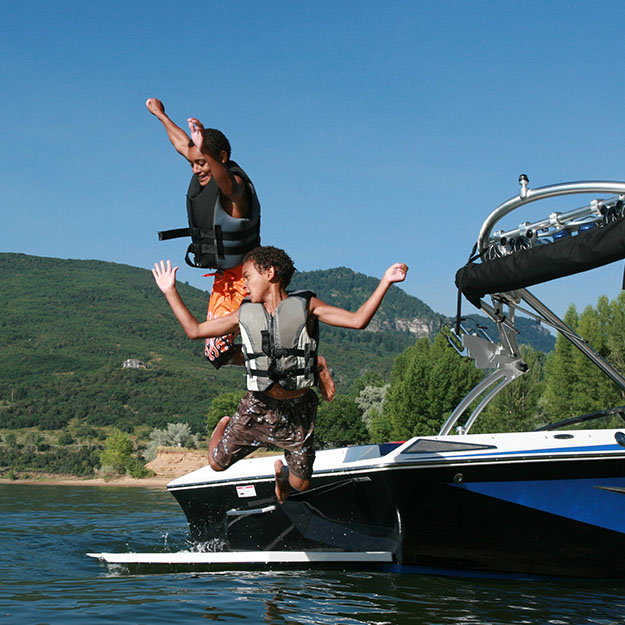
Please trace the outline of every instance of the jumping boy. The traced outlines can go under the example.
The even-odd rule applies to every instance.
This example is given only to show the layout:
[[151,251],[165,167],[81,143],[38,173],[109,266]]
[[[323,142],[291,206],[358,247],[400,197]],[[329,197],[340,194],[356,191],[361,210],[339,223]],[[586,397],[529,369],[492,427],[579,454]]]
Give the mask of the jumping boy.
[[[208,306],[207,319],[218,318],[237,310],[245,296],[242,274],[242,264],[245,253],[260,245],[260,205],[253,184],[245,172],[231,158],[231,145],[221,130],[205,129],[198,119],[189,117],[188,122],[191,137],[168,117],[162,101],[150,97],[146,102],[147,109],[161,121],[173,146],[190,163],[193,173],[187,193],[187,209],[190,227],[158,233],[163,240],[191,234],[193,242],[189,247],[185,260],[191,266],[217,269]],[[216,369],[225,364],[243,364],[243,358],[234,343],[235,333],[206,338],[205,355]],[[335,385],[324,358],[319,357],[319,389],[325,400],[331,401],[335,392]],[[190,252],[195,256],[192,264],[189,257]],[[191,228],[192,222],[197,228]]]
[[[241,273],[243,255],[260,244],[260,205],[253,184],[245,172],[232,160],[230,143],[223,133],[215,129],[205,129],[199,120],[191,117],[188,121],[191,137],[168,117],[160,100],[151,97],[146,103],[147,109],[161,121],[173,146],[190,164],[193,172],[187,193],[187,210],[191,227],[159,233],[162,239],[191,235],[193,241],[188,250],[185,260],[191,266],[216,269],[207,315],[208,319],[226,315],[238,308],[245,295]],[[233,347],[234,336],[227,335],[206,340],[205,355],[216,368],[226,364],[241,364]]]
[[264,443],[283,448],[287,467],[278,459],[274,465],[276,477],[276,495],[279,502],[284,502],[292,489],[302,491],[309,487],[315,453],[314,442],[314,424],[318,401],[311,387],[315,384],[318,337],[318,320],[333,326],[357,329],[365,328],[377,310],[390,285],[404,280],[408,269],[405,264],[397,263],[388,268],[374,292],[355,313],[326,304],[309,292],[286,293],[295,269],[292,260],[283,250],[268,246],[254,249],[245,256],[242,273],[248,298],[239,309],[226,316],[199,322],[184,305],[175,287],[177,267],[172,268],[171,261],[156,263],[152,271],[157,284],[164,294],[176,317],[189,338],[196,339],[222,335],[240,330],[243,343],[248,390],[232,417],[223,417],[213,431],[209,445],[209,464],[216,471],[223,471]]

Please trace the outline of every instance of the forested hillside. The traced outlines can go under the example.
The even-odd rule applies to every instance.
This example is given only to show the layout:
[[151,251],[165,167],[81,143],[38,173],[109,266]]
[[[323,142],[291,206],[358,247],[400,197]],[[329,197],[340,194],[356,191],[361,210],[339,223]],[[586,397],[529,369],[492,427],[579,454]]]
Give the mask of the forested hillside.
[[[6,253],[0,255],[0,346],[0,473],[49,470],[91,474],[94,466],[114,465],[116,443],[128,450],[168,437],[154,429],[188,425],[202,440],[220,416],[231,413],[245,387],[241,368],[213,369],[203,356],[203,343],[187,340],[148,270],[100,261],[65,260]],[[439,329],[452,321],[431,310],[425,303],[393,286],[370,327],[361,333],[323,326],[320,351],[328,361],[339,391],[334,401],[320,405],[316,438],[320,447],[405,436],[412,432],[433,433],[470,384],[483,375],[448,346]],[[341,268],[295,274],[291,288],[312,290],[328,303],[355,310],[375,288],[379,280]],[[521,341],[548,352],[553,345],[553,336],[529,321],[520,319]],[[209,293],[180,283],[179,292],[197,318],[204,317]],[[141,471],[136,456],[124,470]],[[138,368],[122,366],[130,358]],[[132,440],[123,439],[122,433],[131,433]],[[108,450],[102,451],[105,437]]]
[[[207,405],[220,393],[243,388],[244,380],[240,370],[228,367],[217,372],[204,360],[202,343],[189,341],[180,329],[148,270],[99,261],[65,260],[4,253],[0,255],[0,305],[4,313],[0,319],[0,415],[3,428],[39,427],[45,429],[61,429],[74,417],[94,426],[115,425],[127,430],[142,423],[156,428],[172,421],[188,421],[196,431],[204,430]],[[379,314],[387,322],[380,332],[352,332],[323,327],[322,348],[341,390],[367,369],[389,374],[394,356],[413,343],[417,335],[391,327],[394,314],[413,320],[423,314],[429,327],[435,328],[442,318],[418,300],[393,287]],[[378,281],[344,269],[296,275],[293,286],[311,288],[333,303],[349,307],[358,306]],[[209,294],[181,283],[178,287],[185,302],[197,317],[204,316]],[[336,271],[353,292],[337,297]],[[122,369],[123,361],[134,358],[146,364],[146,369]],[[325,272],[333,278],[325,285],[322,277]]]
[[[207,404],[220,393],[243,388],[241,372],[231,367],[216,372],[202,357],[202,343],[189,341],[180,329],[148,270],[98,261],[66,260],[0,253],[0,304],[4,313],[0,319],[0,414],[4,428],[40,426],[45,429],[62,428],[74,417],[93,425],[122,425],[126,430],[141,423],[158,428],[171,421],[183,420],[200,430],[204,425]],[[354,379],[370,369],[387,376],[395,356],[422,336],[432,336],[447,320],[418,299],[393,286],[368,331],[357,332],[324,326],[322,330],[322,353],[327,357],[340,389],[346,390]],[[379,280],[342,268],[296,274],[291,287],[312,289],[326,302],[351,309],[357,308],[375,288]],[[204,316],[208,293],[180,283],[179,288],[184,300],[197,317]],[[147,369],[122,369],[122,363],[131,357],[147,364]],[[532,330],[539,339],[546,337],[544,331]]]
[[[452,326],[456,320],[435,312],[422,301],[406,293],[399,288],[392,288],[386,296],[382,306],[372,321],[367,332],[354,332],[325,326],[323,333],[324,342],[330,341],[341,345],[348,343],[367,346],[367,348],[385,353],[402,349],[414,343],[415,339],[427,336],[432,337],[445,325]],[[379,280],[343,267],[330,269],[296,273],[292,282],[292,288],[311,290],[327,303],[352,310],[356,309],[377,286]],[[556,337],[530,319],[518,315],[515,325],[519,331],[519,342],[540,351],[549,352],[554,348]],[[462,312],[486,330],[494,341],[499,340],[495,324],[483,315],[473,313],[474,308],[465,302]],[[476,324],[467,324],[471,330]]]

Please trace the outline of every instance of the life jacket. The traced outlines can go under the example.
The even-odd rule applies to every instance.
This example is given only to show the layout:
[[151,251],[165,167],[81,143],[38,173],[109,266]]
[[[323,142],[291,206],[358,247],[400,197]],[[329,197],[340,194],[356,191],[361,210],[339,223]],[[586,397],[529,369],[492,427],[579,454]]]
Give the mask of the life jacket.
[[280,302],[273,315],[269,314],[261,303],[243,302],[239,310],[239,323],[247,376],[247,389],[253,391],[265,391],[275,383],[287,390],[307,389],[317,384],[318,319],[309,316],[309,299],[315,295],[309,291],[297,291],[289,294],[287,298]]
[[[220,188],[213,177],[203,188],[200,184],[197,175],[193,175],[187,193],[187,210],[189,227],[159,232],[159,240],[167,240],[191,235],[192,241],[185,254],[185,261],[189,266],[203,268],[230,269],[241,264],[246,253],[260,245],[260,204],[253,185],[246,173],[233,161],[228,161],[225,167],[245,181],[249,210],[246,218],[233,218],[222,208]],[[191,262],[190,253],[195,257]]]

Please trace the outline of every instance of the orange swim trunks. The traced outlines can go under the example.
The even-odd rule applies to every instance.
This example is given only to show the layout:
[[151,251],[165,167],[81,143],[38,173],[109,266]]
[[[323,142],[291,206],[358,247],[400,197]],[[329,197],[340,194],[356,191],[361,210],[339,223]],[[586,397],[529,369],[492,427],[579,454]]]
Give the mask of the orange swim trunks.
[[[238,309],[246,295],[242,273],[242,265],[235,267],[216,274],[209,302],[207,319],[217,318],[230,314]],[[205,355],[216,368],[229,363],[236,348],[234,342],[237,332],[220,337],[207,339],[205,347]]]

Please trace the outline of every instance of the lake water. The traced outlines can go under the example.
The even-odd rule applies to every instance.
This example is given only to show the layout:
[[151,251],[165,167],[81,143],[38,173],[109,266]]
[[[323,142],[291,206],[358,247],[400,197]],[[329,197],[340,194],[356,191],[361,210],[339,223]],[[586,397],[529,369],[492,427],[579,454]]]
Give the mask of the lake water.
[[97,623],[136,624],[225,622],[230,623],[370,625],[419,624],[494,624],[613,625],[625,623],[625,581],[467,578],[388,572],[339,572],[335,571],[176,573],[132,575],[122,569],[110,569],[85,554],[89,552],[176,551],[190,548],[184,515],[169,493],[138,488],[42,486],[18,484],[0,485],[0,624],[93,624]]

